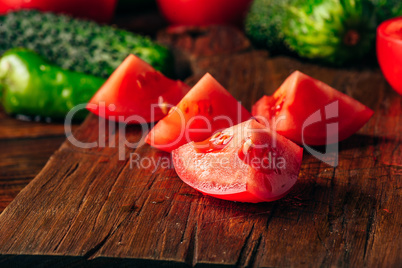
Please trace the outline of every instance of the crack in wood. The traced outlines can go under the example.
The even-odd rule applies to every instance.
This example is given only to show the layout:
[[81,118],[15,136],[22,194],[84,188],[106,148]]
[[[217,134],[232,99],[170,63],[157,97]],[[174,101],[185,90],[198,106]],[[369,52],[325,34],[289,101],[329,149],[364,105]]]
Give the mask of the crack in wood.
[[[136,217],[140,217],[141,214],[145,205],[145,203],[146,205],[151,197],[149,194],[146,199],[144,201],[139,209],[136,214]],[[137,200],[133,203],[137,204],[136,203],[142,196],[145,191],[142,191],[140,197],[136,199]]]
[[317,229],[315,229],[316,231],[317,237],[318,239],[324,247],[328,254],[330,251],[329,249],[321,237]]
[[106,204],[107,201],[110,197],[114,187],[116,184],[116,183],[124,170],[125,169],[128,162],[128,160],[125,161],[125,162],[117,173],[115,177],[116,178],[113,183],[108,190],[108,195],[105,201],[102,205],[101,209],[100,209],[98,214],[96,218],[93,226],[92,227],[92,231],[94,231],[98,221],[99,217],[100,216],[103,209]]
[[190,206],[189,210],[190,212],[189,212],[187,220],[185,222],[184,231],[183,229],[182,235],[180,241],[180,243],[183,243],[184,242],[184,238],[188,227],[188,224],[190,220],[189,218],[190,216],[191,210],[192,212],[193,203],[191,203]]
[[68,170],[70,171],[67,171],[65,176],[66,178],[71,176],[71,175],[75,173],[75,172],[78,168],[80,165],[79,163],[76,163],[73,167]]
[[[370,234],[373,228],[373,226],[375,222],[375,203],[371,208],[371,213],[370,213],[366,227],[366,232],[363,255],[363,259],[365,259],[367,253],[370,236]],[[374,230],[373,232],[373,237],[374,235]]]
[[56,245],[53,250],[55,252],[59,249],[62,243],[66,238],[67,236],[70,232],[74,222],[75,222],[75,218],[76,218],[78,214],[70,221],[70,224],[67,230],[60,240]]
[[170,213],[172,210],[172,200],[171,200],[167,210],[164,215],[164,218],[168,217]]
[[110,231],[105,237],[104,239],[103,239],[93,247],[84,254],[83,257],[84,259],[88,260],[96,254],[96,252],[98,252],[107,241],[109,238],[113,233],[113,231]]
[[[69,177],[74,174],[74,173],[78,168],[81,165],[78,163],[74,163],[76,164],[71,165],[68,169],[63,176],[63,179],[62,177],[61,182],[63,182]],[[39,187],[43,190],[49,183],[53,181],[51,177],[49,177],[44,184],[43,184]],[[35,199],[43,192],[39,190],[33,198],[34,199]]]
[[[84,200],[88,194],[91,187],[95,180],[92,180],[89,184],[78,206],[76,215],[71,219],[70,224],[66,232],[58,243],[54,249],[54,251],[57,251],[61,245],[64,240],[65,240],[67,236],[70,232],[75,222],[80,214],[83,203],[84,205]],[[94,166],[91,171],[92,172],[95,168],[95,166]],[[77,165],[77,167],[76,170],[78,167]]]
[[279,206],[277,202],[273,205],[271,212],[270,210],[270,212],[266,222],[265,229],[268,230],[269,225],[274,217],[274,215],[278,207]]
[[258,254],[260,251],[260,247],[263,235],[261,233],[259,237],[256,241],[255,247],[253,249],[250,256],[250,261],[248,267],[259,267],[259,264],[257,262],[257,258]]
[[[191,202],[190,203],[189,210],[188,214],[187,219],[185,222],[185,225],[183,230],[182,233],[180,240],[180,244],[184,242],[185,241],[184,237],[186,236],[187,229],[191,220],[191,213],[193,210],[194,204],[197,208],[198,204]],[[183,185],[185,184],[181,184],[179,189],[178,190],[178,194],[182,188],[187,186]],[[187,196],[187,194],[179,194],[182,195]],[[174,201],[178,203],[180,202],[178,201]],[[191,196],[193,196],[192,194]],[[183,201],[182,203],[184,203]]]
[[157,177],[154,173],[153,176],[150,177],[150,180],[147,186],[147,189],[150,190],[156,181],[156,179],[158,176]]
[[98,243],[86,252],[83,256],[84,259],[89,260],[104,246],[107,241],[120,227],[129,217],[130,219],[130,214],[129,214],[124,217],[124,218],[114,229],[110,230],[108,234]]
[[[250,246],[251,240],[250,242],[251,238],[255,225],[255,223],[253,223],[253,224],[240,250],[239,256],[237,261],[236,264],[237,267],[243,267],[247,266],[247,262],[251,261],[250,260],[246,254],[251,254],[246,250],[250,249],[251,245]],[[252,254],[252,251],[251,252]]]
[[185,263],[186,263],[193,267],[197,264],[198,258],[197,254],[198,246],[198,233],[197,235],[198,228],[198,224],[197,221],[192,231],[188,247],[187,252],[187,254],[185,258]]

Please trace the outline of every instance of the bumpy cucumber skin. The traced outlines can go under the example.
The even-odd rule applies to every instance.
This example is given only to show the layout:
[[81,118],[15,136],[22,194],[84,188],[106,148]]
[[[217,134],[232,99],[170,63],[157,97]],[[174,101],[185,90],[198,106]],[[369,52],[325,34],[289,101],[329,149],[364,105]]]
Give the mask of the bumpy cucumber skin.
[[151,39],[106,25],[100,25],[94,22],[77,19],[62,15],[58,15],[30,10],[23,10],[9,13],[0,17],[0,55],[9,49],[16,47],[24,47],[35,51],[52,63],[62,68],[106,78],[110,75],[129,54],[135,54],[152,65],[156,69],[167,75],[172,76],[173,55],[167,48],[154,43]]
[[[49,118],[56,120],[63,120],[68,112],[77,105],[83,103],[87,103],[105,81],[105,79],[81,73],[64,70],[56,66],[48,64],[44,59],[34,52],[26,49],[11,49],[4,54],[0,61],[0,84],[2,88],[2,95],[1,102],[7,114],[22,115],[34,117]],[[84,119],[87,113],[84,108],[78,112],[74,118],[80,120]]]
[[282,30],[282,24],[285,14],[284,6],[289,5],[295,0],[254,0],[247,15],[244,28],[247,35],[255,46],[265,48],[274,54],[286,51],[286,49],[283,43],[284,36]]
[[[375,39],[376,19],[373,6],[368,0],[314,0],[310,1],[298,1],[291,5],[286,5],[287,15],[286,19],[283,24],[284,40],[291,50],[296,52],[299,56],[319,61],[323,63],[339,66],[358,61],[365,57],[373,48],[375,44]],[[356,39],[356,34],[352,35],[352,40],[347,41],[347,36],[350,31],[358,34]]]

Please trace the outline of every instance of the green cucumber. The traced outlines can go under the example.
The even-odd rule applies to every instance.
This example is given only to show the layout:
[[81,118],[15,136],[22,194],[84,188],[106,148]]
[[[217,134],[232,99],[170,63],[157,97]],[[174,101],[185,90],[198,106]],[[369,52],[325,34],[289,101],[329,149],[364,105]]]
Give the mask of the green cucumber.
[[254,0],[245,19],[245,31],[250,40],[252,41],[255,46],[268,49],[272,53],[280,53],[285,51],[285,47],[283,43],[284,36],[282,30],[282,23],[285,17],[284,6],[289,5],[295,0]]
[[367,0],[321,0],[303,1],[299,0],[285,6],[286,13],[286,17],[282,25],[282,29],[286,45],[300,56],[333,65],[343,65],[359,61],[365,57],[372,51],[375,44],[375,31],[377,24],[373,6],[371,2]]
[[100,77],[107,78],[129,54],[134,54],[141,58],[166,75],[172,76],[173,55],[167,48],[154,42],[149,38],[107,25],[100,25],[94,22],[74,18],[64,15],[58,15],[51,13],[43,13],[33,10],[22,10],[14,12],[10,12],[0,18],[0,55],[9,49],[17,47],[24,47],[33,50],[50,62],[64,69],[88,74]]

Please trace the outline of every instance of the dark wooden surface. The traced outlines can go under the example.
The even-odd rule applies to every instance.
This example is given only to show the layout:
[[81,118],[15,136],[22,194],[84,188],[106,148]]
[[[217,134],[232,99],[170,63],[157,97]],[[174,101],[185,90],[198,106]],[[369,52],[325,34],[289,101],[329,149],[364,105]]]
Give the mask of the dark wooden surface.
[[5,115],[0,107],[0,214],[5,208],[28,183],[38,174],[54,151],[58,149],[65,139],[63,124],[52,124],[20,121]]
[[[119,150],[113,147],[86,149],[77,148],[67,141],[56,152],[42,170],[0,215],[0,265],[39,266],[53,265],[64,266],[85,265],[126,266],[134,264],[148,266],[159,264],[174,266],[221,264],[240,266],[288,267],[292,266],[399,267],[402,262],[402,219],[401,204],[402,151],[401,144],[402,122],[402,98],[390,89],[379,70],[344,70],[327,68],[284,57],[270,58],[267,52],[252,50],[249,43],[237,30],[216,28],[186,31],[178,29],[159,34],[158,40],[175,48],[180,62],[176,68],[184,75],[191,75],[186,81],[193,85],[207,70],[248,108],[262,95],[272,93],[292,71],[297,69],[317,78],[350,95],[375,110],[373,118],[355,135],[340,143],[339,167],[333,168],[305,153],[298,182],[288,196],[279,201],[261,204],[246,204],[224,201],[204,196],[182,183],[172,168],[142,168],[130,165],[130,152],[157,160],[167,158],[169,154],[156,150],[145,144],[133,149],[125,149],[123,160],[118,160]],[[81,141],[98,141],[98,117],[90,116],[74,134]],[[16,140],[11,134],[0,141],[2,151],[13,142],[19,146],[30,148],[23,134]],[[142,136],[139,126],[131,126],[125,131],[128,141],[136,141]],[[14,173],[9,167],[13,162],[12,158],[2,162],[10,172],[9,181],[18,172],[17,166]],[[56,132],[46,139],[55,147],[60,133]],[[107,141],[119,139],[120,131],[107,135]],[[49,150],[43,150],[43,159],[55,148],[48,145]],[[15,178],[28,177],[28,173],[23,172]],[[15,160],[26,157],[16,154]]]

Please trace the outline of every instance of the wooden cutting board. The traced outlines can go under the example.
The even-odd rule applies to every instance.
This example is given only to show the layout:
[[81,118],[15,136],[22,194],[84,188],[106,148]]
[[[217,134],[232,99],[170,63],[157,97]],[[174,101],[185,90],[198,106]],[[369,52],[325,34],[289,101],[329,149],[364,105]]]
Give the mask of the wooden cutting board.
[[[54,154],[41,172],[15,199],[0,216],[0,266],[99,266],[146,266],[165,265],[174,267],[199,265],[268,266],[369,266],[398,267],[402,262],[402,214],[401,210],[402,168],[401,134],[402,130],[402,98],[389,88],[378,69],[332,69],[284,57],[270,58],[267,52],[252,49],[248,40],[236,29],[220,27],[201,29],[177,29],[160,33],[157,39],[175,49],[177,58],[176,70],[182,76],[188,76],[187,83],[193,84],[208,71],[249,109],[254,102],[264,94],[271,94],[293,70],[299,70],[319,79],[357,99],[375,111],[373,118],[355,135],[340,143],[339,166],[334,169],[305,152],[298,182],[287,197],[275,202],[259,204],[247,204],[218,200],[201,194],[181,182],[172,167],[158,165],[158,161],[170,158],[169,154],[152,148],[145,144],[132,149],[112,146],[125,136],[131,142],[139,140],[142,134],[140,127],[111,124],[113,131],[107,132],[106,137],[99,137],[97,116],[90,116],[74,133],[74,137],[81,142],[105,141],[106,148],[81,149],[66,141]],[[129,155],[155,159],[148,168],[137,166]]]

